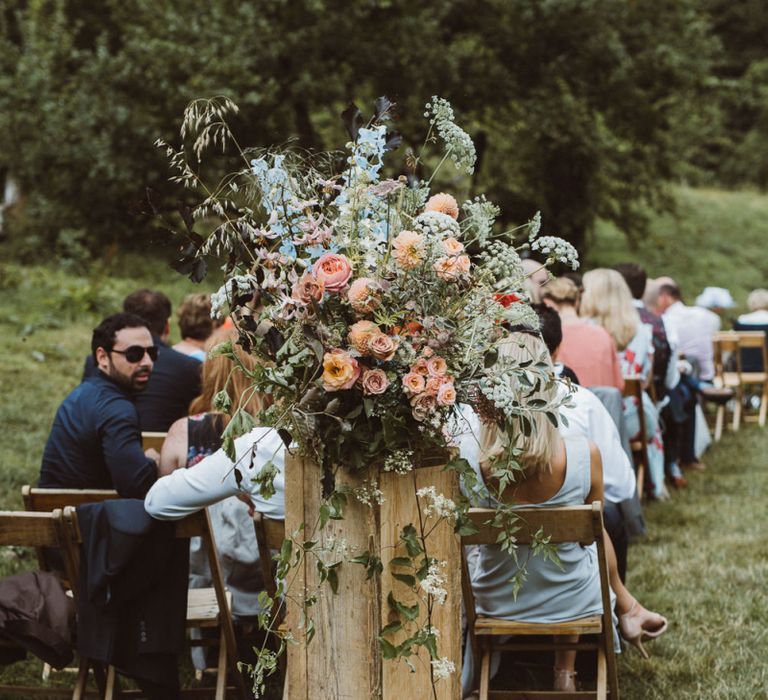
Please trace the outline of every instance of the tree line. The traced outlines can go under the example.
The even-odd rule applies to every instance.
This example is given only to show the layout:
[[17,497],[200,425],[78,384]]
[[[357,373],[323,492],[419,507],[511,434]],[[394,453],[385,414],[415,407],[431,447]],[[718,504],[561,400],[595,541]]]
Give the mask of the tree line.
[[[632,239],[646,233],[648,210],[671,207],[670,182],[768,187],[768,10],[762,0],[444,0],[269,0],[187,3],[170,0],[3,0],[0,12],[0,173],[17,183],[22,198],[4,212],[0,243],[16,257],[35,257],[44,249],[64,256],[75,250],[97,253],[108,246],[136,246],[158,241],[157,220],[146,198],[149,191],[155,208],[173,210],[186,195],[170,182],[166,156],[152,145],[158,137],[177,144],[182,111],[193,98],[222,94],[241,107],[234,128],[240,143],[265,146],[287,142],[312,151],[339,147],[346,139],[339,115],[352,100],[365,109],[380,94],[397,102],[397,127],[404,137],[402,152],[424,140],[423,104],[434,94],[448,98],[478,148],[478,166],[465,194],[484,193],[501,207],[506,223],[526,221],[540,208],[546,232],[563,235],[584,251],[596,219],[611,220]],[[449,177],[444,187],[460,187]]]

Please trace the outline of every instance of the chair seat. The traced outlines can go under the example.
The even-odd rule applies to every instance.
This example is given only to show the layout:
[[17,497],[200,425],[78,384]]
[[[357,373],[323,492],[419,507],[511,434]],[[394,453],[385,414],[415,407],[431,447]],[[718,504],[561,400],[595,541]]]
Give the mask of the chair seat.
[[[188,590],[187,616],[186,623],[188,627],[214,627],[219,625],[219,608],[215,588],[193,588]],[[231,610],[231,593],[226,590],[227,603]]]
[[533,623],[507,620],[478,616],[475,623],[475,635],[544,635],[599,634],[602,629],[602,618],[599,614],[570,621],[555,623]]

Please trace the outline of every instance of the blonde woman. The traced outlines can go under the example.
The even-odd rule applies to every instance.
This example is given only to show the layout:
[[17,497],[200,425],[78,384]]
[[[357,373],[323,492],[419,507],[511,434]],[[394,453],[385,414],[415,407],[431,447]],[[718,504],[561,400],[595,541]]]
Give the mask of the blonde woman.
[[[496,546],[481,546],[471,576],[478,614],[520,621],[547,623],[570,620],[599,613],[602,609],[596,548],[573,544],[558,545],[559,566],[538,556],[529,556],[528,547],[520,546],[516,559]],[[563,438],[542,412],[532,412],[530,417],[534,427],[530,438],[519,433],[514,446],[523,449],[522,472],[501,497],[504,502],[530,507],[563,506],[603,501],[603,471],[599,449],[583,437]],[[609,562],[610,585],[615,595],[615,607],[622,636],[643,651],[641,640],[658,636],[665,631],[667,623],[665,618],[642,607],[622,583],[618,575],[614,551],[607,535],[605,544]],[[479,477],[494,492],[493,472],[509,447],[507,437],[497,426],[482,424],[479,437],[479,469]],[[531,359],[551,364],[546,347],[536,333],[513,333],[499,346],[500,356],[506,356],[519,363]],[[555,653],[554,686],[555,690],[575,690],[575,651],[562,650]],[[518,570],[518,562],[527,561],[527,577],[516,597],[511,594],[510,581]],[[556,403],[558,382],[553,381],[527,400],[542,399],[548,403]],[[473,670],[471,654],[465,655],[466,667],[462,677],[465,693],[472,689]],[[500,502],[489,495],[483,505],[493,507]]]
[[[610,334],[616,345],[619,363],[623,376],[640,376],[646,386],[652,380],[653,358],[653,341],[651,328],[642,323],[629,288],[623,276],[616,270],[600,268],[585,273],[583,280],[584,289],[579,313],[600,325]],[[643,393],[643,409],[645,413],[648,449],[649,471],[655,497],[660,498],[666,494],[664,483],[664,448],[657,410],[648,394]],[[634,398],[625,398],[624,403],[624,416],[629,434],[633,436],[639,432],[640,426],[637,406]]]

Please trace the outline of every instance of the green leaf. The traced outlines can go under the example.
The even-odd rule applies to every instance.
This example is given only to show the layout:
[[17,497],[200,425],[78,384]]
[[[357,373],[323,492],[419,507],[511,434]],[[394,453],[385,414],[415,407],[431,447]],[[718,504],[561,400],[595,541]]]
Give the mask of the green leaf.
[[384,627],[381,631],[382,636],[394,633],[403,629],[402,623],[399,621],[395,621],[390,623]]
[[399,539],[405,544],[408,554],[412,557],[419,555],[422,551],[422,545],[415,527],[411,523],[403,528]]
[[378,639],[380,646],[383,659],[393,659],[397,658],[398,654],[398,648],[396,647],[381,636],[379,636]]
[[406,557],[394,557],[389,563],[390,568],[395,567],[409,567],[409,568],[413,566],[413,562],[410,558]]
[[416,580],[414,576],[409,574],[404,574],[392,572],[392,576],[393,578],[410,587],[410,588],[414,588],[416,584]]

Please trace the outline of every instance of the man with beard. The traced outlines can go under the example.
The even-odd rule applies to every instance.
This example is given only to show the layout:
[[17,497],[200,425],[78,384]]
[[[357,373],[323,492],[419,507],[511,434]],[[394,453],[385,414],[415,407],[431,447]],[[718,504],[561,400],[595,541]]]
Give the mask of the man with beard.
[[107,318],[94,330],[91,343],[92,355],[99,373],[85,381],[67,396],[57,411],[43,455],[39,484],[41,488],[116,489],[123,498],[142,498],[158,477],[158,453],[154,450],[143,451],[137,411],[132,399],[147,386],[158,351],[145,321],[133,314],[119,313]]

